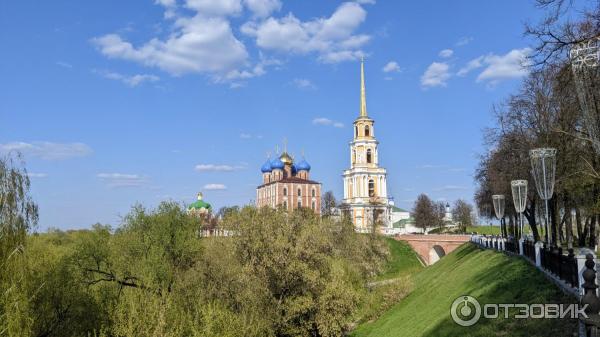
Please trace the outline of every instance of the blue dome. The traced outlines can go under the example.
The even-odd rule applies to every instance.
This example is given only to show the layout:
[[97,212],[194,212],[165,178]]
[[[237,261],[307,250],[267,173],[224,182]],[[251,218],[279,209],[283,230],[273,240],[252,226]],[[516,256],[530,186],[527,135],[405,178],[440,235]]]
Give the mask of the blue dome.
[[283,169],[285,165],[279,158],[276,158],[271,161],[271,168],[272,170],[279,169]]
[[272,161],[268,160],[262,165],[261,170],[262,173],[267,173],[272,171],[271,162]]
[[309,163],[304,159],[301,162],[295,165],[297,170],[300,171],[304,170],[306,171],[310,171],[311,167]]

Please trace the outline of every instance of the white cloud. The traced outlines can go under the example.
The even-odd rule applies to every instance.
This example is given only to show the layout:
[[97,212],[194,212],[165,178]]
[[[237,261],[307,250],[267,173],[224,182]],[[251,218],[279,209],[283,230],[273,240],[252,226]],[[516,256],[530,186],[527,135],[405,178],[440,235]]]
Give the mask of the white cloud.
[[344,126],[344,124],[340,122],[335,121],[324,117],[320,117],[312,120],[312,123],[315,125],[332,126],[338,128],[343,128]]
[[315,89],[316,87],[310,80],[301,78],[295,78],[292,82],[297,88],[302,89]]
[[199,172],[229,172],[242,169],[246,167],[240,165],[236,166],[221,164],[199,164],[195,166],[195,170]]
[[203,189],[206,190],[226,190],[227,188],[224,184],[210,183],[212,184],[208,184],[204,185]]
[[447,58],[451,57],[454,53],[455,52],[451,49],[444,49],[439,52],[439,56],[443,58]]
[[211,0],[185,0],[185,6],[190,9],[194,10],[206,16],[214,15],[219,16],[235,15],[239,14],[242,10],[242,5],[240,0],[217,0],[219,1]]
[[525,48],[521,49],[514,49],[503,55],[498,55],[491,53],[487,55],[478,57],[470,61],[462,68],[457,73],[458,76],[464,76],[476,69],[485,68],[477,75],[476,82],[485,82],[493,86],[502,80],[514,78],[519,78],[529,73],[528,67],[530,63],[528,56],[531,52],[531,48]]
[[156,82],[161,79],[157,76],[149,74],[137,74],[129,76],[118,73],[117,72],[93,70],[93,72],[98,74],[104,78],[119,81],[131,87],[135,87],[145,82]]
[[531,52],[531,48],[525,48],[521,49],[514,49],[504,55],[497,55],[491,54],[486,56],[483,61],[488,66],[477,76],[477,82],[487,81],[493,84],[498,82],[504,79],[519,78],[528,74],[530,72],[527,68],[530,63],[527,57]]
[[447,185],[442,187],[434,189],[434,191],[440,192],[441,191],[452,191],[467,190],[468,188],[469,187],[454,185]]
[[443,165],[427,164],[423,164],[416,167],[418,169],[437,169],[446,167],[447,166]]
[[48,176],[48,174],[46,173],[36,173],[28,172],[27,175],[28,177],[33,178],[44,178]]
[[433,62],[427,69],[421,78],[421,85],[425,88],[441,86],[445,87],[447,85],[447,81],[451,76],[449,72],[449,64],[442,62]]
[[263,137],[263,135],[259,134],[254,134],[242,132],[241,134],[240,132],[240,138],[243,139],[262,139]]
[[390,61],[384,66],[382,70],[386,73],[395,72],[399,72],[402,70],[396,61]]
[[[128,60],[152,67],[157,67],[175,76],[190,73],[205,73],[222,76],[227,73],[245,66],[248,56],[245,46],[233,34],[229,22],[224,18],[216,16],[211,18],[199,13],[193,17],[177,17],[174,23],[174,32],[165,39],[154,38],[147,42],[137,47],[126,41],[116,34],[109,34],[92,39],[92,43],[108,58]],[[204,1],[199,1],[188,5],[192,8],[202,8]],[[227,11],[223,7],[221,11]]]
[[95,176],[103,181],[107,183],[108,186],[112,188],[129,187],[140,187],[145,185],[147,181],[146,177],[137,174],[115,173],[99,173]]
[[8,153],[13,151],[20,152],[27,156],[36,157],[45,160],[61,160],[70,158],[87,156],[93,152],[89,146],[83,143],[64,143],[42,142],[33,142],[29,143],[25,142],[10,142],[8,143],[0,144],[0,153]]
[[69,63],[62,61],[57,61],[56,64],[57,65],[64,68],[72,69],[73,67],[73,65]]
[[303,22],[290,13],[286,16],[278,19],[271,17],[259,23],[255,22],[248,22],[241,27],[241,31],[245,34],[256,38],[257,45],[262,49],[299,54],[317,53],[321,61],[327,63],[335,63],[343,61],[356,59],[365,54],[359,49],[369,41],[370,37],[364,34],[358,35],[353,35],[366,17],[366,12],[359,3],[349,2],[341,4],[329,18],[318,18]]
[[254,16],[262,18],[269,16],[272,12],[281,10],[282,3],[278,0],[244,0],[244,5],[253,12]]
[[482,62],[484,58],[485,57],[481,56],[479,57],[474,59],[470,61],[462,68],[458,71],[457,75],[460,76],[464,76],[473,70],[479,68],[483,66]]
[[456,42],[456,46],[463,46],[469,44],[474,39],[471,37],[462,37]]

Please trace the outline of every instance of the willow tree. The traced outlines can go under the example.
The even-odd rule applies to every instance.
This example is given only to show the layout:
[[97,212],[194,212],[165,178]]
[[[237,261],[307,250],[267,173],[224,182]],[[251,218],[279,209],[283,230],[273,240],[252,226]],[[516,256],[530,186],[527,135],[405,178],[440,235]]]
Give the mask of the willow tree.
[[25,336],[30,334],[32,321],[28,316],[28,300],[26,292],[27,280],[25,266],[25,245],[28,232],[36,226],[38,218],[38,210],[36,205],[32,200],[29,194],[30,182],[21,157],[17,155],[0,158],[0,290],[0,336]]

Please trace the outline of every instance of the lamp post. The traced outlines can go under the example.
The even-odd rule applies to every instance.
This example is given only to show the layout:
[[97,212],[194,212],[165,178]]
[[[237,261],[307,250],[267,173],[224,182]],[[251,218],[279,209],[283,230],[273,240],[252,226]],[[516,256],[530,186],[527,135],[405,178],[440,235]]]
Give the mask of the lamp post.
[[552,238],[550,234],[549,215],[548,200],[552,198],[555,180],[556,160],[556,149],[552,148],[539,148],[530,150],[530,157],[532,168],[532,175],[533,175],[537,191],[541,199],[545,201],[545,210],[546,242],[552,244]]
[[578,43],[571,49],[569,54],[575,82],[575,87],[587,130],[593,146],[596,152],[600,155],[600,36]]
[[505,237],[503,227],[505,227],[504,224],[504,220],[505,200],[505,196],[503,195],[492,195],[492,198],[494,209],[495,214],[497,219],[500,220],[500,224],[501,228],[502,236]]
[[511,185],[514,206],[516,211],[519,215],[520,229],[521,237],[523,237],[523,221],[522,214],[526,208],[527,198],[527,190],[528,184],[527,180],[512,180]]

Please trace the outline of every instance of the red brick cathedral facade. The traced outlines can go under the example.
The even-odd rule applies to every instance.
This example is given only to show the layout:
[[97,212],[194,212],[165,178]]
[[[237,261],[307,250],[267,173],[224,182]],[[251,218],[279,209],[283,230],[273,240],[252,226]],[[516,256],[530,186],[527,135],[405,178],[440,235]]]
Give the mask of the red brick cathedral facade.
[[289,211],[304,207],[312,209],[317,214],[321,214],[321,183],[310,180],[309,177],[311,167],[305,159],[298,163],[294,163],[293,158],[285,152],[282,155],[272,160],[268,160],[261,168],[263,179],[263,184],[257,187],[256,203],[257,207],[261,207],[265,206],[274,207],[280,206]]

